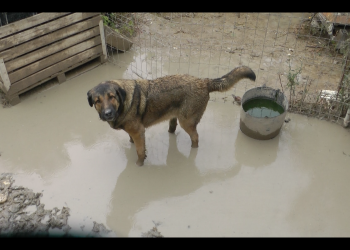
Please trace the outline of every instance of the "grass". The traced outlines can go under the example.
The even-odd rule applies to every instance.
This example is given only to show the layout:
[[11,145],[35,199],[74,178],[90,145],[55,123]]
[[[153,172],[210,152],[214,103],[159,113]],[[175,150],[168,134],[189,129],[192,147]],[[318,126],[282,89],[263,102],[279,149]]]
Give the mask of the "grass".
[[102,18],[104,25],[105,25],[111,28],[118,33],[130,38],[136,36],[136,34],[138,30],[138,23],[133,13],[125,12],[103,12],[105,13],[101,13]]
[[292,101],[292,95],[295,96],[295,89],[299,84],[299,80],[298,75],[301,73],[302,69],[302,64],[299,69],[293,70],[291,69],[291,65],[289,61],[289,70],[287,76],[286,76],[288,81],[287,86],[289,90],[290,94],[290,104]]

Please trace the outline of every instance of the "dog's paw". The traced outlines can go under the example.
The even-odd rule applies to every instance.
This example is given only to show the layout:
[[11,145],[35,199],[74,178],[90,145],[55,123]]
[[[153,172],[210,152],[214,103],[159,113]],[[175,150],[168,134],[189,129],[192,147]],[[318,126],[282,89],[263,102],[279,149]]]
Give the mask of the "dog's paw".
[[139,166],[143,166],[144,162],[143,160],[137,160],[136,164]]

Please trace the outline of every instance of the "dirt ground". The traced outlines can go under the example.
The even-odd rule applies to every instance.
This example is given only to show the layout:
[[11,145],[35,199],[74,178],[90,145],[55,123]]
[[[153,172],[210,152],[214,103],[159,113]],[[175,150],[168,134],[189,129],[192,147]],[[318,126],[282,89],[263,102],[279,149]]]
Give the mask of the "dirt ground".
[[89,234],[83,234],[82,232],[71,230],[71,228],[68,224],[69,208],[65,207],[61,209],[55,207],[52,209],[45,209],[45,205],[40,202],[40,198],[42,197],[43,193],[35,193],[30,189],[20,186],[14,186],[14,181],[11,174],[6,174],[2,173],[0,177],[0,237],[17,237],[21,236],[30,237],[63,237],[108,237],[111,230],[106,229],[105,225],[94,222],[93,228]]
[[[137,52],[130,66],[129,77],[151,79],[170,74],[189,74],[201,77],[220,77],[238,65],[246,65],[252,68],[257,76],[256,82],[244,81],[227,93],[240,96],[244,94],[248,89],[263,85],[281,89],[290,99],[290,111],[337,122],[344,117],[347,109],[340,98],[327,103],[320,96],[321,90],[333,90],[338,91],[343,74],[343,65],[345,61],[344,56],[335,50],[335,43],[331,41],[329,36],[324,34],[311,32],[310,23],[311,13],[181,13],[137,13],[136,18],[140,24],[135,27],[140,31],[137,36],[133,38],[134,44],[133,50]],[[288,85],[288,73],[295,73],[299,68],[302,72],[293,78],[299,83],[291,93]],[[111,52],[110,60],[122,65],[116,52]]]
[[[286,74],[289,69],[289,61],[293,69],[302,66],[301,80],[311,82],[310,91],[323,88],[334,89],[338,87],[342,72],[341,63],[343,59],[341,54],[335,52],[329,37],[318,35],[311,35],[310,28],[307,23],[312,13],[239,13],[209,13],[179,14],[163,13],[155,14],[143,13],[138,14],[138,18],[143,21],[142,32],[134,38],[134,43],[142,49],[152,49],[158,54],[151,57],[155,61],[167,61],[178,62],[184,66],[185,71],[193,64],[211,64],[213,72],[197,71],[192,73],[198,74],[203,77],[216,75],[220,76],[225,73],[231,68],[243,64],[251,67],[258,75],[257,85],[265,84],[280,87],[278,74],[282,74],[282,85],[286,88]],[[183,73],[181,67],[179,73]]]

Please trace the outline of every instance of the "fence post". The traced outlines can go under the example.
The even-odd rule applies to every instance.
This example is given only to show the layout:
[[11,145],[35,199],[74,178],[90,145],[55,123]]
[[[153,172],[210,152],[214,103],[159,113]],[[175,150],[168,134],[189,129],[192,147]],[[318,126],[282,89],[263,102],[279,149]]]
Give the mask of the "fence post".
[[0,75],[6,90],[7,91],[9,90],[10,86],[10,82],[6,68],[4,62],[3,58],[0,58]]

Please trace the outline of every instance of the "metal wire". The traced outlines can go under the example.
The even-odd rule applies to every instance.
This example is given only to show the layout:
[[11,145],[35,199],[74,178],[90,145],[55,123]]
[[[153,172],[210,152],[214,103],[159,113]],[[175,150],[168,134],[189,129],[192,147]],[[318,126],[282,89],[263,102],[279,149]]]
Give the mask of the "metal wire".
[[[135,37],[130,38],[134,43],[133,47],[122,54],[114,50],[108,54],[109,61],[127,67],[127,76],[133,79],[140,78],[152,79],[173,73],[182,74],[191,74],[198,77],[203,77],[203,73],[207,70],[207,76],[211,78],[220,77],[219,73],[226,72],[239,65],[250,66],[256,73],[257,79],[254,85],[248,81],[236,85],[229,93],[242,94],[250,88],[260,86],[264,83],[271,87],[278,88],[282,85],[286,95],[289,99],[289,111],[334,121],[340,123],[345,115],[344,111],[349,105],[349,88],[349,83],[345,81],[343,75],[349,74],[349,65],[347,56],[336,51],[337,40],[332,36],[311,25],[311,17],[315,19],[315,14],[297,13],[134,13],[126,17],[121,13],[117,13],[116,18],[127,24],[132,20],[137,26],[137,33]],[[342,100],[333,96],[328,97],[324,95],[324,90],[336,91],[342,94]],[[334,30],[348,30],[348,24],[339,27],[334,26]],[[300,84],[295,84],[295,92],[291,93],[291,79]],[[126,62],[128,53],[133,54],[133,62]],[[301,66],[301,74],[290,77]],[[218,101],[222,95],[213,94],[213,100]],[[340,18],[339,13],[334,13],[334,22]],[[106,33],[106,36],[119,34]],[[223,98],[228,98],[226,92]],[[321,21],[317,23],[322,27]]]

